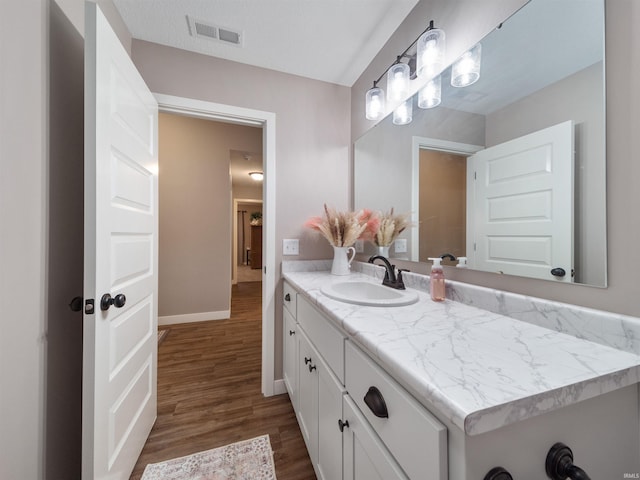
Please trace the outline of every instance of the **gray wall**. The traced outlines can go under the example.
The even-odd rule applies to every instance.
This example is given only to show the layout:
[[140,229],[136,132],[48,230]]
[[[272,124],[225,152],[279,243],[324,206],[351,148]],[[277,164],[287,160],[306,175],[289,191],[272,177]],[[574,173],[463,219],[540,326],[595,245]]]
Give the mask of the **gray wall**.
[[230,150],[260,151],[262,143],[262,128],[229,124],[170,114],[160,113],[159,118],[159,264],[158,313],[160,317],[187,314],[230,311],[232,238],[232,207],[229,168]]

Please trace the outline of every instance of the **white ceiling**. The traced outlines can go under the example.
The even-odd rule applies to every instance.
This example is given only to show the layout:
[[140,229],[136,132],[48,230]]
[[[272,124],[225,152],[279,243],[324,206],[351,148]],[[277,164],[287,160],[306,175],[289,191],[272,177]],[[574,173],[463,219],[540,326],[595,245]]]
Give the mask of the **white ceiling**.
[[[113,0],[134,38],[265,68],[350,87],[357,79],[419,0]],[[214,40],[192,37],[188,26],[187,15],[200,21],[242,33],[242,46],[229,45]]]

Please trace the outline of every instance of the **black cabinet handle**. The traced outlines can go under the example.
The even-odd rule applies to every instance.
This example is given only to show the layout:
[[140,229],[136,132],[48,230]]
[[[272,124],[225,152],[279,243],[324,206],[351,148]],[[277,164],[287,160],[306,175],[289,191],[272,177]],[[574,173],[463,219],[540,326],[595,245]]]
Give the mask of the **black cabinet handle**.
[[562,268],[558,267],[554,268],[553,268],[550,273],[554,276],[559,277],[563,277],[566,275],[566,271]]
[[310,363],[313,360],[309,357],[305,357],[304,359],[305,365]]
[[314,365],[309,365],[308,368],[310,373],[314,370],[316,370],[316,366]]
[[287,302],[291,301],[291,298],[289,293],[287,293],[284,298]]
[[344,421],[341,420],[343,419],[339,419],[338,422],[338,424],[340,432],[343,432],[345,427],[348,428],[349,428],[349,424],[348,420]]
[[293,330],[289,330],[289,334],[290,336],[295,335],[296,332]]
[[388,418],[388,412],[387,408],[386,403],[383,396],[379,390],[375,386],[371,386],[365,395],[364,400],[366,404],[370,409],[374,415],[380,418]]
[[507,470],[502,467],[495,467],[488,472],[484,478],[484,480],[513,480],[513,478]]

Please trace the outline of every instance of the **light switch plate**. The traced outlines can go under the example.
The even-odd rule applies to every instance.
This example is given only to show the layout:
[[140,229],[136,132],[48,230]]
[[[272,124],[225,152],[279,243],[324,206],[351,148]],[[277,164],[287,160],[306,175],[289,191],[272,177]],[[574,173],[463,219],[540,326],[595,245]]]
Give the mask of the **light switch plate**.
[[299,239],[283,239],[283,255],[299,255]]
[[355,241],[355,249],[356,253],[363,253],[364,251],[364,241],[360,239]]
[[395,253],[406,253],[407,251],[407,239],[396,239],[394,245],[394,249]]

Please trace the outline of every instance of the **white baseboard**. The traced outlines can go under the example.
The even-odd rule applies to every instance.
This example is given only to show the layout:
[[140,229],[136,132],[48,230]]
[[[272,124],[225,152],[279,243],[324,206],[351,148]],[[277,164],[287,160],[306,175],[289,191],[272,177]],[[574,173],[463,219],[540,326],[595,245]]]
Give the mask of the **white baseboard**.
[[283,379],[279,379],[274,381],[274,395],[278,395],[282,394],[287,393],[286,387],[285,383]]
[[168,325],[186,323],[226,319],[230,318],[230,310],[225,311],[207,312],[167,316],[158,316],[158,325]]

